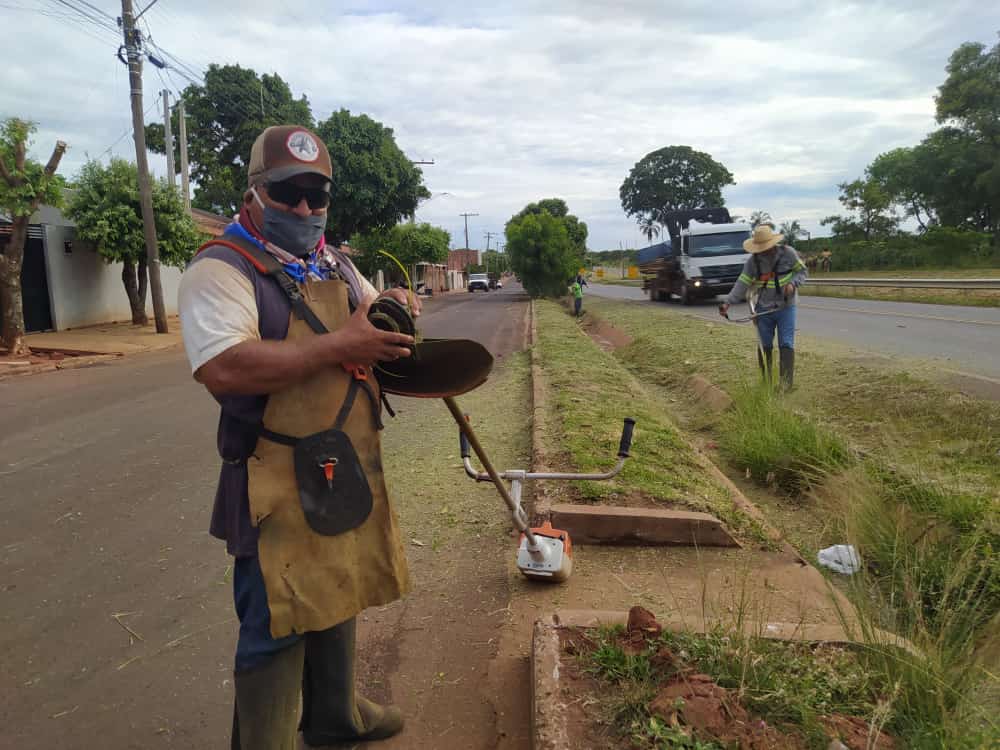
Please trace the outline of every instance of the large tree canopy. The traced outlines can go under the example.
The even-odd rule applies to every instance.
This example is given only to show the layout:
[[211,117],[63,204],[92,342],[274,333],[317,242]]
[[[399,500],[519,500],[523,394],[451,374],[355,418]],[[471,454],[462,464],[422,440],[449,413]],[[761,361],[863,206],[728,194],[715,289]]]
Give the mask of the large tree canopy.
[[[76,222],[76,238],[91,244],[105,262],[123,262],[122,280],[132,309],[133,324],[146,324],[147,260],[140,203],[136,165],[121,159],[112,159],[107,168],[94,160],[85,164],[75,182],[75,191],[66,213]],[[185,209],[179,192],[161,180],[152,180],[152,194],[156,233],[162,262],[180,268],[189,260],[200,243],[202,237]]]
[[574,246],[582,256],[586,251],[586,243],[588,235],[588,229],[587,224],[574,215],[570,214],[567,203],[562,198],[548,198],[529,204],[523,209],[512,217],[511,221],[517,221],[529,215],[538,215],[542,213],[546,213],[563,221],[570,239]]
[[688,146],[668,146],[648,154],[636,163],[620,187],[621,204],[626,214],[636,218],[641,230],[650,240],[659,233],[665,212],[683,209],[724,206],[722,188],[734,184],[733,175],[722,165],[706,153],[695,150]]
[[563,217],[554,216],[547,211],[543,210],[539,212],[522,212],[511,219],[505,227],[506,241],[505,251],[509,257],[510,266],[523,284],[525,289],[531,297],[556,296],[565,293],[567,284],[582,261],[582,254],[571,238]]
[[[203,86],[189,85],[183,93],[187,116],[188,148],[191,178],[196,185],[193,202],[194,207],[229,215],[237,211],[246,188],[249,157],[253,142],[265,128],[272,125],[297,124],[312,128],[314,122],[309,103],[305,96],[294,98],[289,86],[278,74],[259,75],[251,69],[233,65],[212,64],[205,73]],[[146,126],[147,146],[156,153],[165,153],[164,125],[156,123]],[[179,130],[175,110],[172,127],[175,138]],[[176,161],[179,165],[179,147],[175,146]]]
[[317,132],[327,145],[333,165],[332,201],[328,215],[328,230],[336,241],[345,240],[355,234],[390,228],[402,218],[414,214],[420,199],[430,198],[430,193],[423,184],[422,172],[397,146],[391,129],[365,115],[354,115],[342,108],[316,127]]
[[9,354],[19,356],[29,352],[24,340],[25,331],[21,279],[25,244],[30,217],[41,203],[56,206],[61,206],[64,181],[56,172],[67,144],[58,140],[49,159],[45,166],[27,156],[31,136],[35,129],[34,123],[16,118],[7,118],[0,126],[0,210],[7,214],[11,222],[11,236],[5,244],[0,242],[0,338]]

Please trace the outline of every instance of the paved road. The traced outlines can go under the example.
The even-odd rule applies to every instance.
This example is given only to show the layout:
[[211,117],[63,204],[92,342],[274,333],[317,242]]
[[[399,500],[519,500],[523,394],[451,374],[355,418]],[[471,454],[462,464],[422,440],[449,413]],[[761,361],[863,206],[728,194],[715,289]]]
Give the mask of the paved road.
[[[880,353],[941,360],[945,368],[1000,380],[1000,309],[813,297],[802,296],[797,317],[798,330],[812,336],[834,340],[858,348]],[[636,287],[591,284],[586,290],[590,294],[608,298],[649,302],[642,290]],[[706,302],[686,308],[669,302],[679,311],[717,320],[717,302]],[[738,311],[745,315],[745,306]]]
[[[228,748],[235,624],[231,601],[230,561],[220,543],[206,534],[218,465],[214,440],[217,407],[204,390],[192,382],[182,351],[176,350],[130,357],[108,365],[12,379],[0,383],[0,698],[0,746],[31,750],[46,748]],[[451,294],[429,302],[422,328],[429,335],[461,335],[479,339],[500,358],[523,345],[525,298],[516,288],[486,295]],[[442,647],[475,674],[453,689],[463,694],[450,700],[471,719],[494,720],[494,709],[470,688],[489,654],[473,639],[461,640],[445,623],[440,628]],[[502,600],[491,609],[504,608],[506,570],[498,547],[494,590],[487,596],[484,582],[439,576],[453,590],[468,585],[479,601]],[[380,640],[396,647],[421,629],[401,614]],[[397,440],[420,421],[422,401],[404,409],[417,420],[395,431]],[[413,748],[434,747],[417,741]]]

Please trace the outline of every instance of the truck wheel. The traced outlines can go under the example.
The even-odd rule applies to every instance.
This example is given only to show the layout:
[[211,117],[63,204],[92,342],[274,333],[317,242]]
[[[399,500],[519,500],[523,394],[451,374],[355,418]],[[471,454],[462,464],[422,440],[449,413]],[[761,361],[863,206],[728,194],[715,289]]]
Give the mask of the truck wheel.
[[694,300],[693,296],[689,287],[687,283],[684,283],[681,288],[680,299],[681,303],[686,306],[691,306]]

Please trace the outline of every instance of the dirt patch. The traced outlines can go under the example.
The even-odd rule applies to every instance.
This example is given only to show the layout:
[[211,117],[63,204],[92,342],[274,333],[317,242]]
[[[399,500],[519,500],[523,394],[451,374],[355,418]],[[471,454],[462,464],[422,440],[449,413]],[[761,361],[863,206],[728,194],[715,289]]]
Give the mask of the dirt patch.
[[[762,685],[735,683],[731,674],[714,675],[714,659],[726,659],[720,651],[711,656],[712,645],[727,650],[744,647],[726,638],[720,641],[706,635],[702,645],[690,640],[672,641],[651,611],[636,605],[629,612],[626,628],[621,631],[601,631],[588,628],[565,628],[559,632],[561,661],[560,702],[568,708],[570,747],[595,747],[595,741],[617,739],[614,745],[645,742],[701,740],[743,750],[803,750],[814,745],[825,734],[829,740],[838,740],[851,750],[894,750],[899,744],[862,718],[843,714],[815,715],[811,724],[769,720],[768,708],[761,708]],[[792,673],[803,668],[798,656],[780,651],[781,665],[788,657]],[[807,653],[821,662],[835,652],[818,645],[818,651]],[[775,665],[773,654],[752,657],[752,673],[760,660]],[[779,709],[777,716],[798,715]]]
[[584,313],[582,320],[582,326],[591,338],[605,351],[613,351],[631,344],[634,340],[627,333],[600,318],[589,313]]
[[758,719],[753,719],[737,700],[733,692],[719,686],[707,674],[692,674],[679,677],[661,688],[649,706],[649,713],[664,720],[668,725],[686,727],[699,738],[709,738],[747,750],[797,750],[806,748],[803,738],[779,730]]

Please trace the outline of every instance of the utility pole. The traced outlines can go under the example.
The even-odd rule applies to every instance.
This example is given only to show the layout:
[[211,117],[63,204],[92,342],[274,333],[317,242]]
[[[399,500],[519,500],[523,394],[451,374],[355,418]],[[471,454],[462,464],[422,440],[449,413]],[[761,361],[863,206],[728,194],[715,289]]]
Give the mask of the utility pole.
[[469,245],[468,230],[468,217],[476,217],[480,215],[477,213],[464,213],[460,214],[465,220],[465,249],[471,249]]
[[490,238],[498,236],[499,233],[491,232],[487,231],[484,235],[487,241],[486,246],[486,250],[488,253],[490,246]]
[[165,145],[167,164],[167,179],[171,187],[176,187],[176,174],[174,160],[174,154],[171,119],[169,104],[169,90],[165,89],[162,91],[164,115],[164,129]]
[[178,104],[179,131],[180,149],[181,171],[181,185],[182,195],[185,209],[189,215],[191,211],[189,175],[189,171],[187,147],[187,138],[185,106],[183,97],[180,97]]
[[132,0],[122,0],[122,12],[121,23],[128,62],[133,129],[136,153],[140,199],[147,256],[147,265],[157,333],[168,333],[168,328],[161,282],[160,265],[152,202],[144,129],[142,95],[142,64],[140,54],[141,34],[136,28]]

